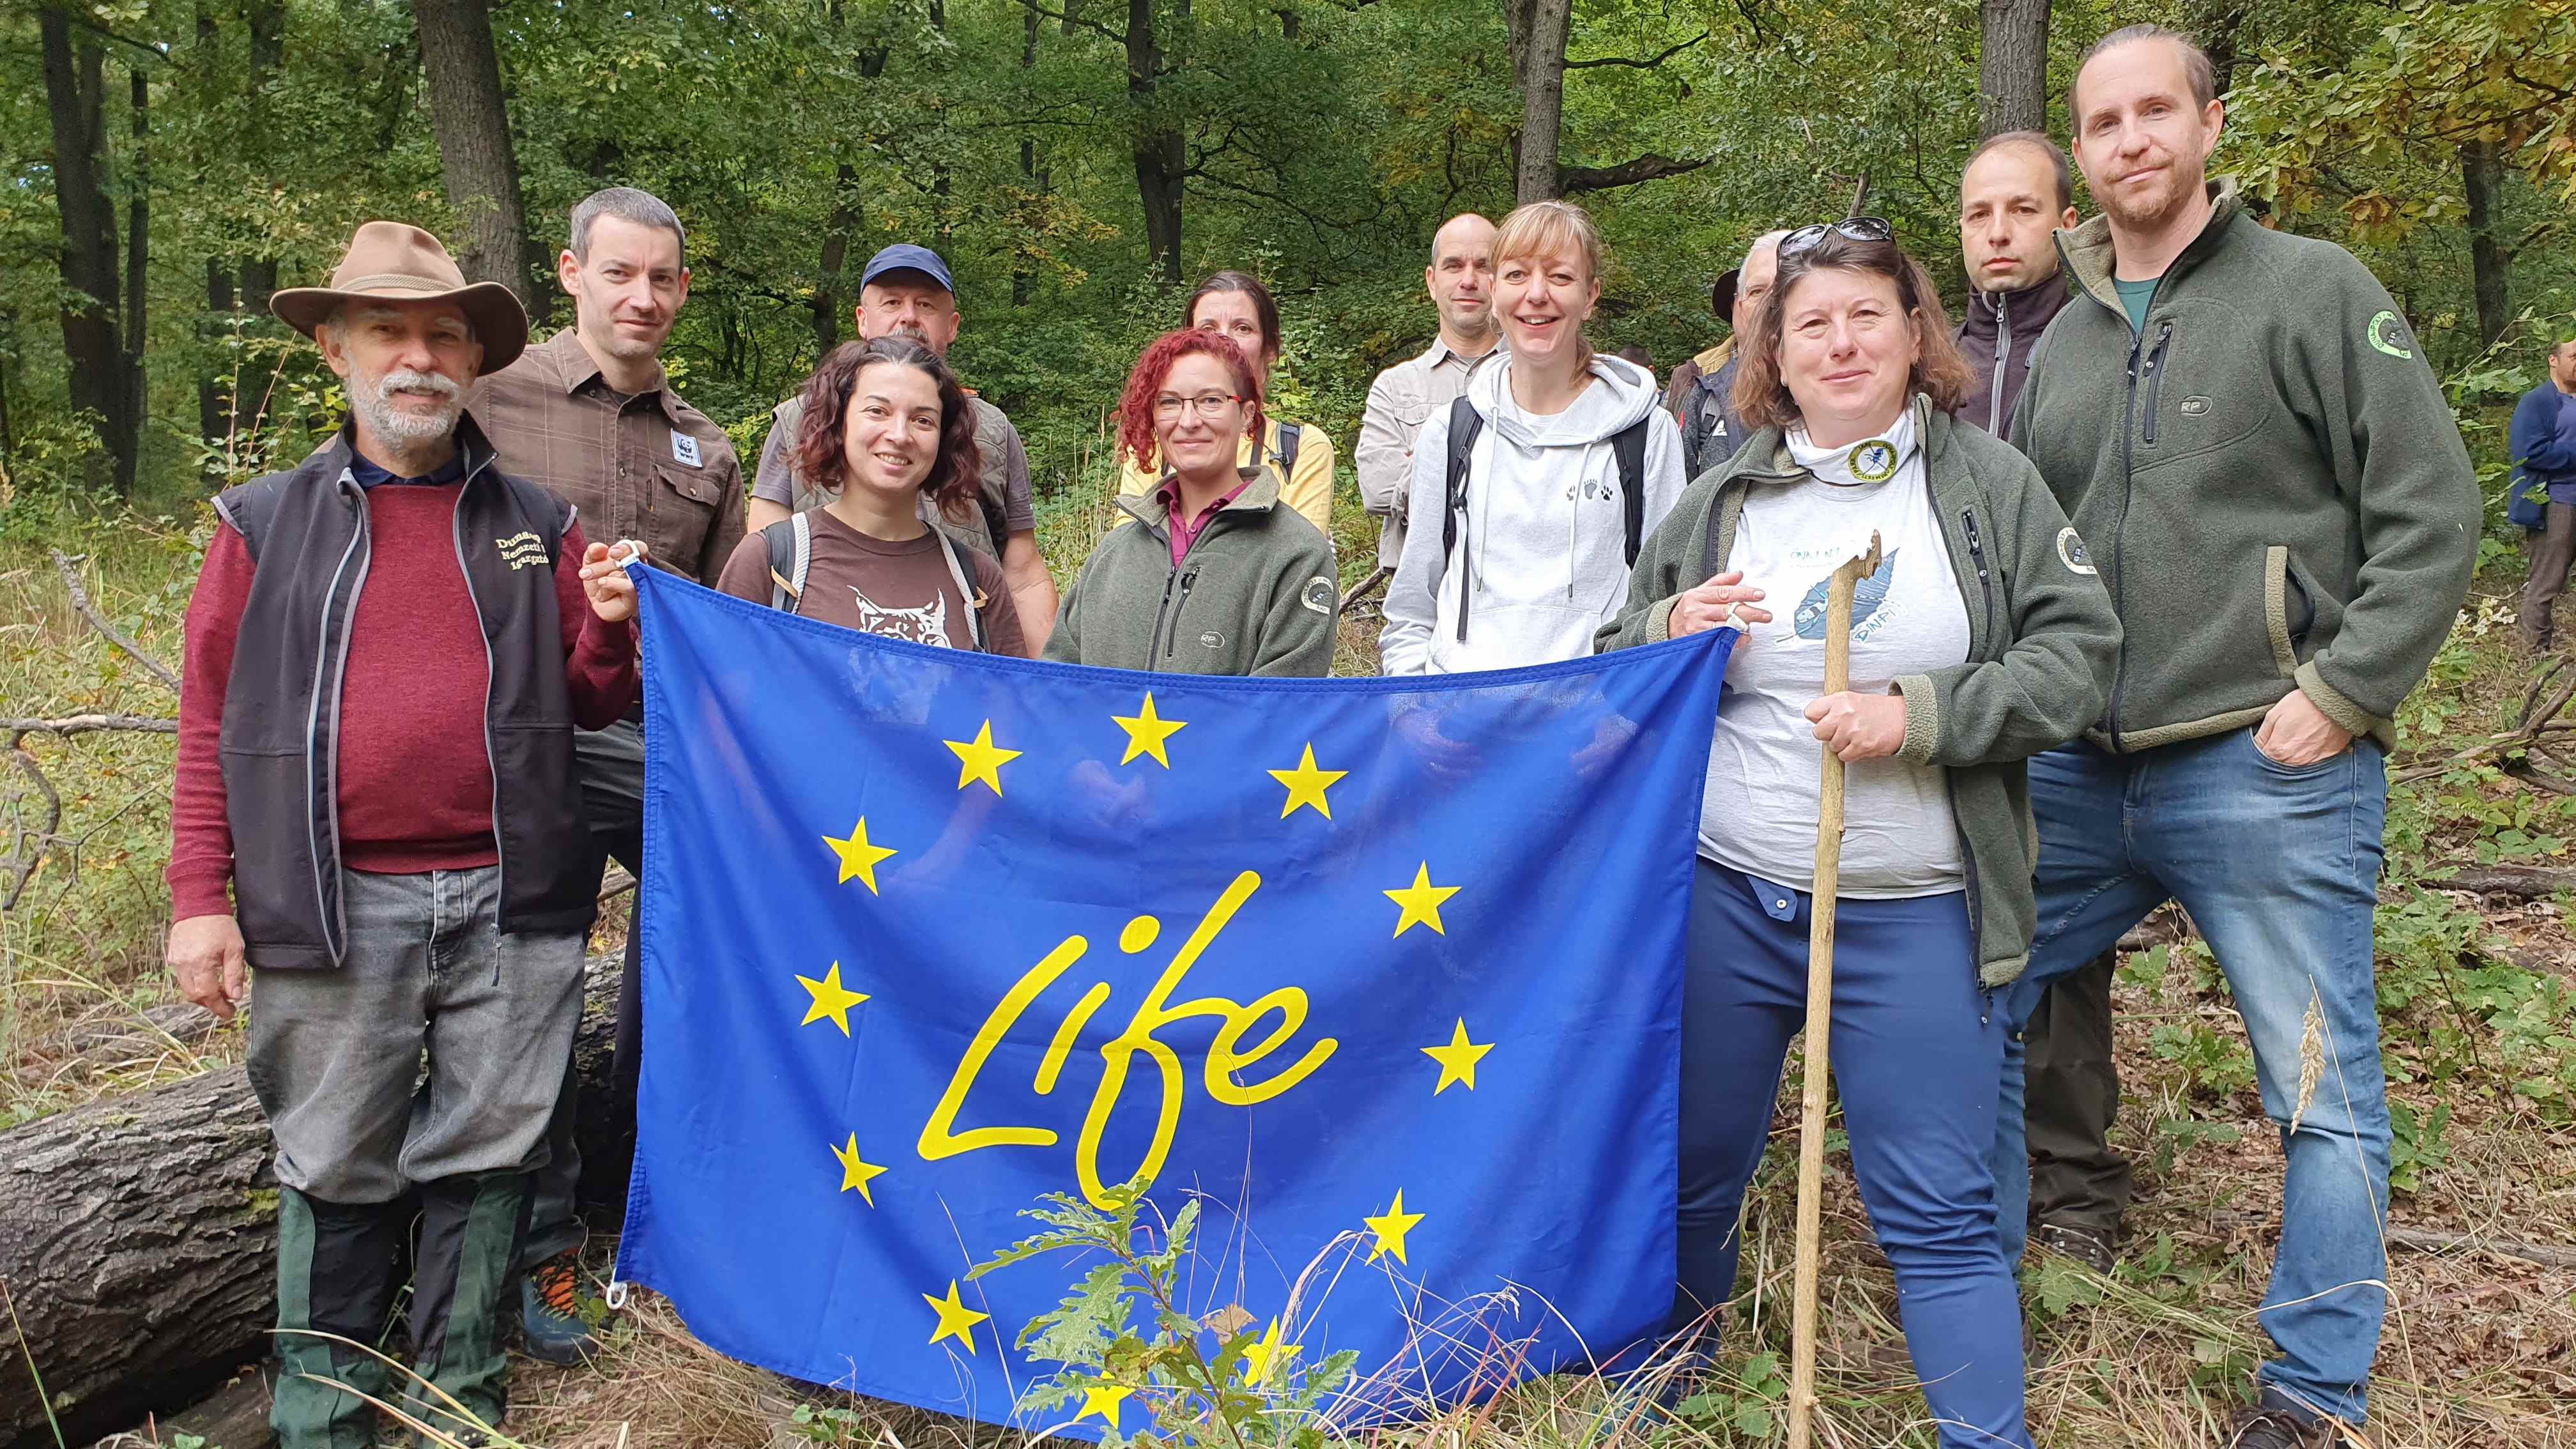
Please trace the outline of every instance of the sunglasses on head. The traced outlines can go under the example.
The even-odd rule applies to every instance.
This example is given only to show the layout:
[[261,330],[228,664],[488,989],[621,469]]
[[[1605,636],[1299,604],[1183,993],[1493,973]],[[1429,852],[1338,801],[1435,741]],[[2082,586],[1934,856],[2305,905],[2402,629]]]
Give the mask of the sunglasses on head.
[[1783,259],[1811,250],[1823,242],[1828,235],[1838,235],[1854,241],[1882,243],[1892,241],[1892,228],[1884,218],[1872,216],[1856,216],[1833,222],[1812,224],[1792,230],[1778,245],[1777,255]]

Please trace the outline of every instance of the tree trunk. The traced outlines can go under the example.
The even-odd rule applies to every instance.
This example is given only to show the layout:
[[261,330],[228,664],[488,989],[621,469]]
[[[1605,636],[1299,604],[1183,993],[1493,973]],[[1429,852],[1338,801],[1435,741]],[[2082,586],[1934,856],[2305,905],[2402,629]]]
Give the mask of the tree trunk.
[[837,345],[839,320],[843,309],[842,285],[848,245],[860,219],[855,203],[857,180],[855,169],[845,161],[836,167],[833,199],[821,252],[821,278],[809,305],[818,361]]
[[200,338],[207,348],[215,370],[199,378],[200,434],[208,445],[220,448],[230,435],[234,404],[230,392],[230,368],[225,361],[228,355],[222,344],[228,326],[227,319],[235,309],[234,273],[222,258],[208,258],[205,263],[207,317],[200,327]]
[[1982,40],[1980,56],[1981,138],[2018,130],[2046,131],[2048,39],[2050,0],[1982,0]]
[[1509,13],[1514,86],[1522,101],[1521,124],[1515,136],[1516,200],[1520,205],[1560,195],[1559,164],[1564,69],[1571,16],[1571,0],[1513,0]]
[[[1024,73],[1033,70],[1036,64],[1041,27],[1041,13],[1034,5],[1026,8],[1024,39],[1021,66]],[[1020,167],[1024,186],[1033,196],[1039,191],[1035,138],[1024,134],[1020,144]],[[1034,277],[1026,265],[1024,250],[1022,258],[1014,267],[1012,278],[1012,303],[1015,308],[1025,306],[1033,295]]]
[[2513,319],[2510,295],[2511,255],[2497,239],[2494,228],[2496,194],[2503,171],[2493,141],[2468,141],[2457,148],[2463,177],[2473,286],[2481,343],[2491,347],[2500,340]]
[[468,281],[498,281],[520,295],[533,324],[542,324],[550,311],[550,295],[537,286],[530,245],[487,0],[421,0],[414,11],[446,193],[465,227],[457,262]]
[[70,404],[97,417],[117,489],[129,492],[134,482],[138,441],[120,325],[120,284],[115,208],[107,194],[102,58],[95,35],[85,31],[76,47],[72,37],[72,16],[62,4],[47,4],[38,13],[53,144],[54,180],[62,239],[57,264],[65,291],[60,314]]
[[1182,281],[1182,213],[1186,160],[1183,135],[1156,111],[1157,85],[1164,57],[1156,41],[1154,0],[1130,0],[1127,32],[1128,92],[1136,116],[1132,152],[1149,251],[1165,281],[1176,286]]
[[[241,1066],[234,1066],[44,1119],[0,1135],[0,1281],[16,1314],[0,1384],[0,1444],[31,1436],[49,1445],[45,1411],[25,1370],[31,1360],[70,1443],[82,1443],[191,1402],[239,1364],[266,1355],[274,1318],[276,1189],[269,1132]],[[611,1088],[617,964],[606,957],[593,960],[575,1052],[583,1083],[580,1109],[585,1189],[611,1199],[597,1221],[617,1221],[633,1127],[632,1103],[615,1101]]]
[[126,258],[126,316],[123,337],[128,404],[139,446],[141,431],[148,420],[149,393],[146,385],[145,348],[148,335],[148,184],[149,88],[146,73],[138,69],[129,69],[132,151],[128,168],[129,187]]

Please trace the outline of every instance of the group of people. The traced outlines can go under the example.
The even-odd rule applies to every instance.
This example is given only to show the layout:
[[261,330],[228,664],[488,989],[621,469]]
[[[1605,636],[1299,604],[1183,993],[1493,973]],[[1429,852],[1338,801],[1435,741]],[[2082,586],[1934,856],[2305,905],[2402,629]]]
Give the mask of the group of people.
[[[2107,952],[2157,905],[2179,899],[2228,975],[2287,1160],[2286,1215],[2261,1322],[2278,1346],[2224,1441],[2234,1449],[2320,1449],[2361,1419],[2382,1316],[2389,1137],[2371,970],[2389,721],[2449,630],[2473,566],[2481,500],[2442,394],[2385,290],[2344,250],[2263,228],[2206,165],[2224,116],[2208,60],[2186,36],[2144,25],[2103,37],[2070,87],[2073,157],[2035,131],[1995,136],[1961,177],[1969,314],[1954,330],[1926,268],[1867,215],[1766,230],[1711,297],[1732,335],[1670,379],[1588,345],[1603,243],[1580,207],[1551,201],[1441,226],[1425,273],[1438,339],[1376,379],[1352,458],[1389,582],[1379,649],[1389,675],[1511,668],[1726,628],[1739,630],[1702,789],[1683,1005],[1677,1333],[1715,1341],[1787,1046],[1802,1023],[1821,744],[1849,766],[1831,1030],[1854,1167],[1943,1445],[2029,1444],[2015,1266],[2031,1223],[2047,1245],[2108,1268],[2126,1181],[2112,1152]],[[868,263],[849,341],[778,408],[747,496],[727,437],[672,390],[658,360],[689,279],[679,219],[648,194],[616,188],[577,207],[558,270],[577,322],[537,345],[505,288],[469,285],[427,232],[368,222],[330,283],[274,299],[347,384],[349,423],[303,464],[225,493],[187,623],[168,953],[187,995],[229,1016],[258,968],[249,1071],[277,1139],[281,1353],[274,1419],[286,1449],[356,1449],[387,1381],[369,1354],[393,1307],[405,1198],[420,1200],[409,1316],[425,1419],[500,1421],[511,1292],[530,1353],[570,1361],[594,1346],[578,1309],[571,1036],[603,862],[638,866],[642,753],[633,622],[633,556],[761,604],[924,644],[1149,670],[1323,676],[1338,626],[1330,439],[1268,407],[1280,314],[1258,279],[1219,271],[1137,360],[1119,404],[1120,516],[1060,597],[1035,546],[1026,454],[1009,420],[950,371],[957,289],[937,254],[898,244]],[[1825,693],[1824,579],[1877,536],[1883,561],[1856,591],[1848,688]],[[637,1033],[632,945],[620,1008],[618,1081],[632,1091]],[[2100,212],[2078,224],[2074,167]]]

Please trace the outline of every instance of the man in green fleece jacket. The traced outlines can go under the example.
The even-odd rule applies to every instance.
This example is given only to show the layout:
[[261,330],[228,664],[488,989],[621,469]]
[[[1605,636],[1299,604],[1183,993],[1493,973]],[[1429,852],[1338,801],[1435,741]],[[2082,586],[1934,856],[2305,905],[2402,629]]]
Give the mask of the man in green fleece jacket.
[[[2102,215],[2057,239],[2077,294],[2041,339],[2013,431],[2064,506],[2118,608],[2124,633],[2107,712],[2082,741],[2031,761],[2030,790],[2040,832],[2037,930],[2028,971],[2005,998],[2009,1020],[2021,1021],[2050,979],[2080,967],[2167,898],[2179,899],[2218,957],[2251,1037],[2264,1107],[2282,1130],[2287,1174],[2283,1232],[2260,1321],[2279,1347],[2227,1441],[2231,1449],[2318,1449],[2336,1439],[2329,1417],[2359,1423],[2381,1326],[2390,1133],[2376,1023],[2372,930],[2393,716],[2445,638],[2470,580],[2481,510],[2473,472],[2437,381],[2383,286],[2338,246],[2264,230],[2205,169],[2223,117],[2208,60],[2186,37],[2146,25],[2111,33],[2088,54],[2069,95],[2076,155]],[[2023,1169],[2019,1062],[2008,1058],[1996,1156],[2000,1178]]]

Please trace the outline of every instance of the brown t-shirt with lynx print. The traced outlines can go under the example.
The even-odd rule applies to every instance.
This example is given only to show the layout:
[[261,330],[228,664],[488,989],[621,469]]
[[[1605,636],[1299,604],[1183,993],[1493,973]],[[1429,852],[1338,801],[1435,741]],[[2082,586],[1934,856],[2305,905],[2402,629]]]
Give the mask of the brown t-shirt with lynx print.
[[[960,597],[937,533],[927,530],[913,539],[893,543],[860,533],[822,508],[811,511],[811,552],[805,588],[792,610],[802,616],[873,634],[939,647],[975,649],[972,602]],[[998,563],[977,550],[961,549],[958,556],[984,603],[988,652],[1017,656],[1024,653],[1022,630]],[[755,532],[737,546],[720,574],[718,589],[739,598],[767,605],[773,594],[766,541]]]

